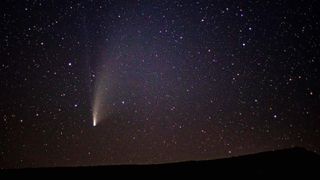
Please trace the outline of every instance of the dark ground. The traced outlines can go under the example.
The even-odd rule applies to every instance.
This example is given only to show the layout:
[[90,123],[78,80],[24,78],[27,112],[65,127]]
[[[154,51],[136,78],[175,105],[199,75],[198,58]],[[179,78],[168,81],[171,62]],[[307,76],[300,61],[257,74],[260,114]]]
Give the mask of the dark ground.
[[98,175],[105,178],[114,177],[123,177],[123,176],[132,178],[135,175],[142,175],[152,177],[169,177],[173,175],[177,175],[180,177],[188,177],[192,176],[197,177],[214,177],[239,176],[247,175],[245,176],[272,177],[287,176],[294,177],[312,177],[316,179],[319,177],[320,169],[320,156],[312,152],[310,152],[302,148],[291,148],[293,149],[288,149],[242,156],[238,157],[223,159],[203,161],[194,161],[152,165],[126,165],[106,166],[84,167],[68,167],[46,168],[15,169],[1,170],[1,175],[46,175],[43,177],[56,177],[54,176],[64,177],[67,175],[82,177],[94,177]]

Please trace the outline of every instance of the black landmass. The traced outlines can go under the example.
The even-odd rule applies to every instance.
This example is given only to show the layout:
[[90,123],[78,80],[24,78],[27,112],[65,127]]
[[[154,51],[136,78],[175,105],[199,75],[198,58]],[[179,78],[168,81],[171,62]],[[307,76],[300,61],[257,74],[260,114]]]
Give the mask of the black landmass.
[[203,177],[211,177],[249,175],[249,176],[256,175],[259,177],[265,177],[267,176],[278,177],[278,175],[285,176],[294,176],[296,175],[308,177],[319,177],[320,171],[320,156],[317,154],[306,150],[302,148],[291,148],[293,149],[288,149],[266,152],[223,159],[198,161],[192,161],[162,164],[140,165],[123,165],[101,166],[73,167],[36,168],[14,169],[4,169],[0,170],[1,174],[35,174],[58,175],[63,177],[63,174],[73,174],[79,176],[85,175],[90,177],[98,175],[104,177],[130,177],[134,175],[152,175],[153,178],[162,177],[169,177],[172,175],[180,175],[184,177],[192,176]]

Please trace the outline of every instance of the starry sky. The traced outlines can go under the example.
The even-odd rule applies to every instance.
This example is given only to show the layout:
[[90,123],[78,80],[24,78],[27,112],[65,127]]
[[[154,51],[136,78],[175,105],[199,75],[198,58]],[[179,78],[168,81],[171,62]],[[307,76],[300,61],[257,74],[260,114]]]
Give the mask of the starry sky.
[[[298,146],[316,152],[320,151],[320,93],[319,70],[320,40],[319,1],[289,0],[284,1],[258,0],[239,1],[220,0],[204,1],[179,0],[81,1],[50,1],[31,0],[27,1],[1,1],[0,92],[0,168],[11,168],[55,166],[72,166],[106,164],[157,163],[179,161],[222,158]],[[93,116],[97,117],[97,125],[93,126]]]

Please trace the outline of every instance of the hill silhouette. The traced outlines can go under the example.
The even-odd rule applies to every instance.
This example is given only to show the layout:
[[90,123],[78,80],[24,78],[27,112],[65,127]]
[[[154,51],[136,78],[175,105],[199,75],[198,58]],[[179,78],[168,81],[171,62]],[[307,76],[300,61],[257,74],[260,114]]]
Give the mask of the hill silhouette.
[[218,175],[230,175],[234,176],[241,175],[267,175],[265,176],[274,175],[302,175],[318,177],[320,172],[320,157],[319,155],[301,148],[291,148],[293,149],[288,149],[266,152],[223,159],[198,161],[192,161],[172,163],[163,164],[141,165],[123,165],[101,166],[75,167],[36,168],[14,169],[1,170],[1,173],[13,174],[39,174],[37,173],[52,175],[67,173],[67,174],[88,175],[115,176],[119,177],[123,176],[129,176],[139,174],[150,174],[162,176],[167,175],[172,175],[172,174],[185,176],[194,175],[208,176],[210,177]]

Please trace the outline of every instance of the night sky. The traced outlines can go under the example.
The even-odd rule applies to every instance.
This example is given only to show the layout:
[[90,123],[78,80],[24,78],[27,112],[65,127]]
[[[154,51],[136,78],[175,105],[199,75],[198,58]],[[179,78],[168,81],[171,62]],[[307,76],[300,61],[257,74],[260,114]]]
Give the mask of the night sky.
[[116,0],[100,1],[30,1],[1,1],[0,93],[0,168],[7,168],[109,164],[151,163],[222,158],[298,146],[319,153],[320,149],[320,86],[319,77],[320,38],[319,1],[291,1],[228,1],[224,0],[206,1],[155,0],[151,1],[136,0],[120,1]]

